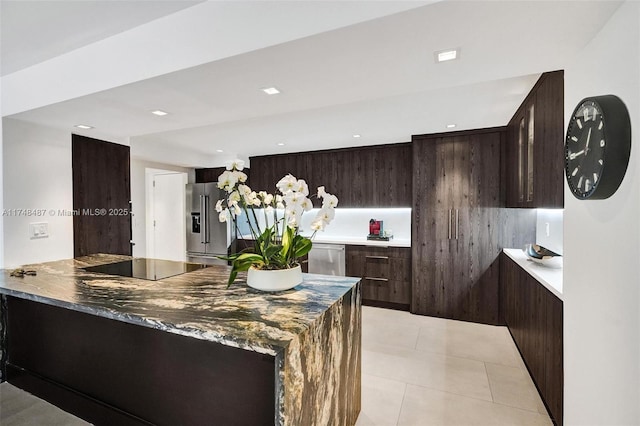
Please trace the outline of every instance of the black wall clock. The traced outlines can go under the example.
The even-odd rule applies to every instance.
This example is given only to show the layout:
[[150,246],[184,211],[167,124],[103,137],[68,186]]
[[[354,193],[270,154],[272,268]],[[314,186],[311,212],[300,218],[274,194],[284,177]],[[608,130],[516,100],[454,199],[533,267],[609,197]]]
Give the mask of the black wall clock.
[[579,199],[605,199],[613,195],[620,185],[624,177],[629,161],[631,145],[631,125],[628,111],[621,99],[613,95],[606,95],[586,98],[579,103],[572,114],[567,130],[564,153],[565,157],[565,170],[567,181],[573,195]]

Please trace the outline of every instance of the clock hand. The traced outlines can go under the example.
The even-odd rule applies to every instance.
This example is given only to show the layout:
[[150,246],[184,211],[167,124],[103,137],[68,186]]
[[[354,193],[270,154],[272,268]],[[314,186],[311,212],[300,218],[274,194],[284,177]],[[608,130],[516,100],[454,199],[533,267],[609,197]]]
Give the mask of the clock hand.
[[588,154],[589,148],[590,136],[591,134],[592,128],[590,127],[588,132],[586,144],[584,151],[585,151],[585,156],[587,152]]
[[571,161],[580,155],[581,155],[585,153],[585,151],[584,149],[576,153],[571,153],[569,157]]

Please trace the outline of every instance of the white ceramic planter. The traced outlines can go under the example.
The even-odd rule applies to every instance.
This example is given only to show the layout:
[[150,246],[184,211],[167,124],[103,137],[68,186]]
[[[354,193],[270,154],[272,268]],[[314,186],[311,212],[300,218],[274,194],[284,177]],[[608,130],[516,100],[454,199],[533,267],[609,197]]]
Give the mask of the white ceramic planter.
[[253,288],[264,291],[281,291],[290,289],[301,283],[302,283],[302,273],[301,268],[299,265],[294,268],[278,270],[262,270],[252,267],[248,270],[247,277],[247,284]]

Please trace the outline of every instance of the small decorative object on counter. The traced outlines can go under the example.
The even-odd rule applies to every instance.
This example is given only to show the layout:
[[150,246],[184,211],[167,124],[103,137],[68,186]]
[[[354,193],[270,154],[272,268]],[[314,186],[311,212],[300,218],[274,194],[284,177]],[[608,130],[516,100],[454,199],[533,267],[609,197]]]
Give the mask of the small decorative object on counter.
[[543,263],[556,257],[562,256],[542,246],[534,244],[527,244],[523,250],[527,256],[529,260],[539,263]]
[[[309,197],[309,190],[306,182],[289,174],[275,184],[279,194],[271,194],[264,191],[256,192],[246,185],[247,175],[243,173],[244,161],[236,160],[219,176],[218,187],[228,194],[224,199],[218,200],[216,207],[221,223],[231,219],[238,230],[238,219],[244,215],[255,245],[230,255],[219,258],[233,262],[228,282],[229,287],[235,280],[239,271],[248,271],[247,283],[250,287],[266,291],[279,291],[291,289],[302,282],[300,258],[308,254],[311,249],[314,236],[333,220],[338,200],[336,196],[326,192],[324,186],[318,187],[315,196],[322,200],[322,207],[311,225],[313,233],[309,238],[300,235],[299,227],[303,213],[312,209],[313,205]],[[263,214],[263,223],[257,218]]]
[[374,219],[370,219],[369,226],[369,235],[367,236],[367,240],[382,241],[389,241],[390,238],[385,233],[383,225],[383,221]]
[[36,271],[34,270],[25,270],[21,268],[17,268],[10,272],[10,276],[23,278],[25,275],[29,275],[33,276],[37,275]]

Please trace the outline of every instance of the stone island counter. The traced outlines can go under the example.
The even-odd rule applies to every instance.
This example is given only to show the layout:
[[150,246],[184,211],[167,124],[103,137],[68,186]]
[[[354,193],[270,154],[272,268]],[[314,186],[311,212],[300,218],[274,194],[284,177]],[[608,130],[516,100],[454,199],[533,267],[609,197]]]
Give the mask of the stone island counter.
[[1,315],[0,330],[2,378],[94,424],[239,425],[354,425],[360,410],[361,357],[360,279],[305,274],[303,283],[291,290],[271,294],[248,288],[242,276],[227,290],[228,267],[214,266],[155,281],[89,272],[82,268],[133,259],[127,256],[93,255],[80,258],[24,266],[37,274],[13,278],[8,270],[0,272]]

